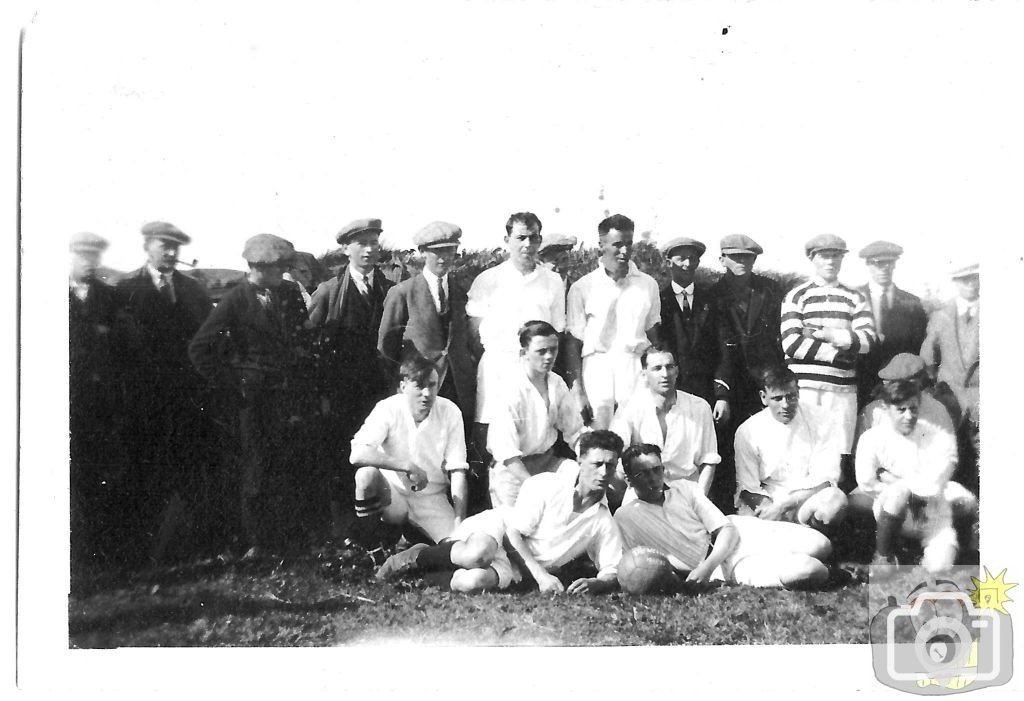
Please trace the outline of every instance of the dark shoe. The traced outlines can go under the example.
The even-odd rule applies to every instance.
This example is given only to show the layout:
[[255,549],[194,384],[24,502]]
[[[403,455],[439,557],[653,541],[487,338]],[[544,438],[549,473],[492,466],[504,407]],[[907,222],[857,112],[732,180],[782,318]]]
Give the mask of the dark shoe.
[[417,559],[420,552],[430,546],[421,543],[410,546],[408,549],[390,556],[380,567],[374,577],[379,581],[386,581],[400,576],[404,574],[415,570],[417,566]]

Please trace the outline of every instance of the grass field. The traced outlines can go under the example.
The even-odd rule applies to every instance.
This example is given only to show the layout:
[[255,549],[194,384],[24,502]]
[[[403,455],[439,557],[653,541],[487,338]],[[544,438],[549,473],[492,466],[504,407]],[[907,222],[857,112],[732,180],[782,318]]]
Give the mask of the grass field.
[[549,596],[531,590],[473,595],[454,594],[417,580],[378,584],[367,567],[328,573],[315,555],[283,560],[228,564],[208,560],[131,577],[123,581],[95,580],[84,584],[69,600],[69,635],[72,648],[102,648],[132,646],[324,646],[401,641],[415,643],[469,645],[569,645],[786,644],[857,643],[867,642],[868,600],[863,566],[841,570],[824,592],[789,592],[720,584],[699,593],[636,597],[621,593],[592,597]]

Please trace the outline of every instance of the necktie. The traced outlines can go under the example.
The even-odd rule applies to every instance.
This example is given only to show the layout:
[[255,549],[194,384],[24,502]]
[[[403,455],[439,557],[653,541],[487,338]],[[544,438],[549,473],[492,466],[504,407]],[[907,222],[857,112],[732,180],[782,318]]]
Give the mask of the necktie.
[[882,293],[879,308],[878,332],[883,338],[886,334],[886,326],[890,310],[889,293],[888,288],[885,288]]
[[684,316],[689,317],[691,310],[691,306],[688,293],[684,291],[682,301],[682,309]]
[[439,306],[440,308],[439,313],[442,317],[447,313],[448,305],[447,295],[445,291],[443,279],[438,279],[438,287]]
[[355,272],[354,275],[357,283],[357,287],[364,299],[368,298],[369,288],[367,277],[359,272]]
[[174,290],[172,279],[172,273],[167,273],[162,275],[161,282],[160,291],[162,295],[170,304],[174,304],[176,300]]

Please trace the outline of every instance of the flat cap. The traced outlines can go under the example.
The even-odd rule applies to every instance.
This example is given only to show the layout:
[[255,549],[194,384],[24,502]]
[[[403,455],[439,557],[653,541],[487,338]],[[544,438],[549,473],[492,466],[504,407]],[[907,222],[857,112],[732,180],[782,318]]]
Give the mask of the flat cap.
[[912,379],[925,371],[925,362],[920,356],[909,353],[899,353],[892,358],[889,363],[877,372],[880,379],[888,381]]
[[720,242],[721,252],[723,255],[730,254],[745,253],[759,255],[763,253],[763,249],[758,243],[748,236],[743,234],[732,234],[722,238]]
[[191,238],[175,226],[167,222],[156,221],[145,224],[140,231],[146,240],[154,238],[176,243],[180,246],[191,243]]
[[556,248],[565,248],[570,249],[575,247],[578,241],[577,237],[571,235],[559,233],[553,233],[549,234],[544,234],[542,240],[539,251]]
[[833,234],[820,234],[807,241],[805,248],[806,255],[809,257],[820,251],[831,250],[839,251],[844,253],[848,252],[847,246],[845,240]]
[[895,260],[901,256],[903,252],[903,248],[897,244],[891,242],[878,240],[871,243],[860,250],[859,257],[866,259]]
[[423,249],[458,246],[460,242],[462,231],[457,225],[441,221],[436,221],[427,225],[414,234],[413,240],[418,248]]
[[93,252],[98,253],[103,251],[109,246],[109,242],[104,238],[96,234],[88,232],[75,233],[71,238],[69,247],[70,251],[77,253],[88,253]]
[[336,241],[340,244],[345,244],[358,234],[365,232],[370,232],[381,233],[382,229],[382,220],[373,218],[364,218],[355,220],[347,224],[340,230],[336,236]]
[[695,248],[698,252],[698,256],[703,255],[706,250],[706,245],[695,239],[687,237],[674,237],[661,246],[661,251],[666,257],[670,257],[674,249],[685,247]]
[[973,263],[952,271],[951,276],[952,280],[979,275],[980,272],[979,263]]
[[259,234],[248,239],[245,244],[242,255],[249,264],[268,264],[283,263],[289,261],[295,253],[294,247],[289,241],[272,234]]

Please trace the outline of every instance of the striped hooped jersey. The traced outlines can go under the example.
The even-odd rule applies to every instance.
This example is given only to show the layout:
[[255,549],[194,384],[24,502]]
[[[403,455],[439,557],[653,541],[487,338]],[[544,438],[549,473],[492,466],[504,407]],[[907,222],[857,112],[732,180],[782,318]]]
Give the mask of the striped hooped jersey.
[[[856,392],[856,356],[869,353],[877,342],[877,336],[869,304],[861,293],[840,283],[829,284],[817,278],[797,286],[786,295],[782,304],[781,329],[781,342],[788,365],[797,376],[801,387],[847,392]],[[831,342],[814,338],[812,332],[824,328],[832,329],[834,336]]]

